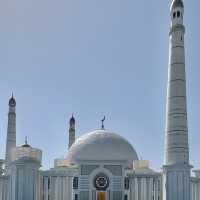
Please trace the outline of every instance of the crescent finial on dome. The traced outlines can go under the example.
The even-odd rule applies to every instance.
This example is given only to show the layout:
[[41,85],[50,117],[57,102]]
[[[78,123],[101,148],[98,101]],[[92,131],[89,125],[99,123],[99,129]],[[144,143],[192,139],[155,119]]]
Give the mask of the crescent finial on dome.
[[21,146],[27,148],[31,147],[28,143],[28,139],[26,135],[25,140],[25,144]]
[[105,129],[104,124],[104,122],[106,118],[105,115],[101,121],[102,123],[101,129],[104,130]]

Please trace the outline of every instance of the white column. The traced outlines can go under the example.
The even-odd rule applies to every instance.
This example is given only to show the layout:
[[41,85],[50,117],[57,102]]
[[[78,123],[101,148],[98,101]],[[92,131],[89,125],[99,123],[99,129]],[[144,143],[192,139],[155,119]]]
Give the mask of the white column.
[[149,195],[151,200],[154,198],[152,198],[153,196],[153,178],[150,178],[150,184],[149,191]]
[[44,200],[48,200],[48,191],[49,193],[48,188],[48,177],[44,177],[43,182],[44,180],[43,194],[44,192]]
[[135,182],[135,200],[139,200],[138,197],[138,178],[134,178]]
[[146,200],[146,182],[145,178],[141,178],[141,200]]
[[158,182],[157,178],[154,178],[155,182],[155,200],[158,200]]
[[3,194],[2,196],[3,192],[3,179],[0,178],[0,199],[3,199]]

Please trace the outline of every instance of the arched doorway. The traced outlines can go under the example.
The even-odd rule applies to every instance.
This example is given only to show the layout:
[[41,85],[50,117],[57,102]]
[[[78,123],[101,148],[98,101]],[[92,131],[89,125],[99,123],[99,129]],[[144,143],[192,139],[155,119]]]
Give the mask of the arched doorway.
[[104,192],[98,191],[97,194],[97,200],[106,200],[106,192]]

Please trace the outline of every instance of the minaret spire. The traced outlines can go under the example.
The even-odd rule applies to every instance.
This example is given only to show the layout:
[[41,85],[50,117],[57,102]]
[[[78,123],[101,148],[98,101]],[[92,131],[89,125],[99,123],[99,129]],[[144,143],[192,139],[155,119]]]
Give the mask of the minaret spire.
[[73,115],[73,113],[71,119],[70,117],[69,126],[69,139],[68,150],[70,148],[75,141],[75,119]]
[[185,53],[184,40],[185,28],[183,23],[184,5],[182,0],[173,0],[171,6],[171,18],[170,39],[169,58],[168,79],[166,119],[165,142],[165,159],[163,169],[163,196],[163,200],[190,200],[190,171],[191,167],[189,164],[189,156],[188,133],[187,110],[186,86],[185,63]]
[[5,169],[7,170],[11,161],[11,149],[15,147],[16,147],[16,101],[12,92],[12,96],[9,101],[9,106],[8,119],[7,134],[6,147],[5,164]]

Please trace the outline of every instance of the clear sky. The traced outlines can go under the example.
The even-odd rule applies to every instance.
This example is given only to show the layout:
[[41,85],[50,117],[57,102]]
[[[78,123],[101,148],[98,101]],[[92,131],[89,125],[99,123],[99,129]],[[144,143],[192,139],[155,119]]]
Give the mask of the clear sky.
[[[53,167],[53,158],[63,157],[67,154],[68,134],[68,121],[72,112],[76,115],[77,127],[77,136],[95,129],[100,128],[100,119],[106,114],[105,127],[121,135],[130,141],[136,150],[139,156],[150,161],[152,169],[160,169],[163,161],[166,91],[168,56],[169,8],[169,0],[88,0],[0,0],[0,7],[0,152],[0,156],[4,158],[7,122],[8,100],[13,90],[17,103],[17,142],[20,146],[27,135],[31,146],[43,149],[43,168]],[[188,95],[188,109],[191,162],[196,168],[200,168],[199,152],[200,148],[199,118],[200,114],[200,81],[199,77],[200,71],[199,65],[200,27],[200,1],[194,0],[185,0],[186,52]]]

